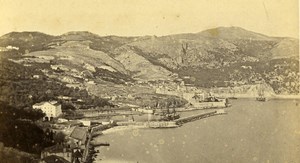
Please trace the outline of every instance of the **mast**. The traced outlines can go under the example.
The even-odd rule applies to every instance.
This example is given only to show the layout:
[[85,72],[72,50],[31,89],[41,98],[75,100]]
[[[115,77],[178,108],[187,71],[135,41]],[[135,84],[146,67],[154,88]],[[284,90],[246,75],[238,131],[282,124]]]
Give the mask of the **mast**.
[[260,97],[264,97],[264,90],[262,82],[259,84],[258,91],[258,96]]

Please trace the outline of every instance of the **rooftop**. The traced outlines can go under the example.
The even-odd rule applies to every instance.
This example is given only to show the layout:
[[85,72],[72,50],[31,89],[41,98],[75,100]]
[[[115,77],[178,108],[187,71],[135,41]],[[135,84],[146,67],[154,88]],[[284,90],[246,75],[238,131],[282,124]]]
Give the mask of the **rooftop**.
[[65,147],[66,151],[70,151],[71,150],[67,148],[63,145],[56,144],[56,145],[51,146],[46,148],[43,150],[44,152],[55,153],[62,153],[64,150]]
[[79,140],[83,140],[85,137],[88,130],[88,128],[86,127],[75,127],[70,136],[71,138]]
[[51,155],[49,156],[44,158],[43,161],[45,161],[47,163],[70,163],[70,162],[63,158],[55,155]]
[[34,104],[34,106],[41,106],[47,103],[49,103],[49,104],[57,106],[60,105],[57,101],[45,101],[43,102],[42,102]]

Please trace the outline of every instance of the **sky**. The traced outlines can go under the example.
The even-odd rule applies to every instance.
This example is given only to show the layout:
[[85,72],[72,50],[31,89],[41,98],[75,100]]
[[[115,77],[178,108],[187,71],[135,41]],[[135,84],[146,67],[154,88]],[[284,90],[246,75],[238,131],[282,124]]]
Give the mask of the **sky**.
[[59,35],[71,31],[89,31],[101,35],[139,36],[144,35],[158,35],[156,36],[183,33],[196,33],[206,29],[222,26],[238,26],[248,30],[272,36],[279,36],[299,38],[299,7],[298,0],[0,0],[0,35],[15,31],[38,31],[53,35]]

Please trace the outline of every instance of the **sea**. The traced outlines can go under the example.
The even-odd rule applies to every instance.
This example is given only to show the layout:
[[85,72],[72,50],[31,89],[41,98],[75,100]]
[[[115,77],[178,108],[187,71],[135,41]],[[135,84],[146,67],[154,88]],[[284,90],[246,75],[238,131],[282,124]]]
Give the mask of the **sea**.
[[[260,102],[253,99],[239,99],[230,101],[232,106],[224,109],[228,114],[215,116],[183,124],[182,127],[166,129],[134,129],[122,130],[101,135],[96,140],[110,143],[110,147],[99,147],[95,150],[99,150],[96,160],[97,163],[107,162],[108,163],[208,163],[296,163],[300,163],[300,100],[269,100],[265,102]],[[181,117],[186,116],[211,110],[197,110],[199,111],[182,112]]]

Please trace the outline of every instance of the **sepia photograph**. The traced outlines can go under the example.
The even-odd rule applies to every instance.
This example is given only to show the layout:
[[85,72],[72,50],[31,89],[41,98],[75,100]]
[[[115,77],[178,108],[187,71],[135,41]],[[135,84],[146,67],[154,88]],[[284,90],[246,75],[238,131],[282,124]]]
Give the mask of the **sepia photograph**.
[[300,106],[299,33],[299,0],[294,0],[0,0],[0,163],[300,163]]

